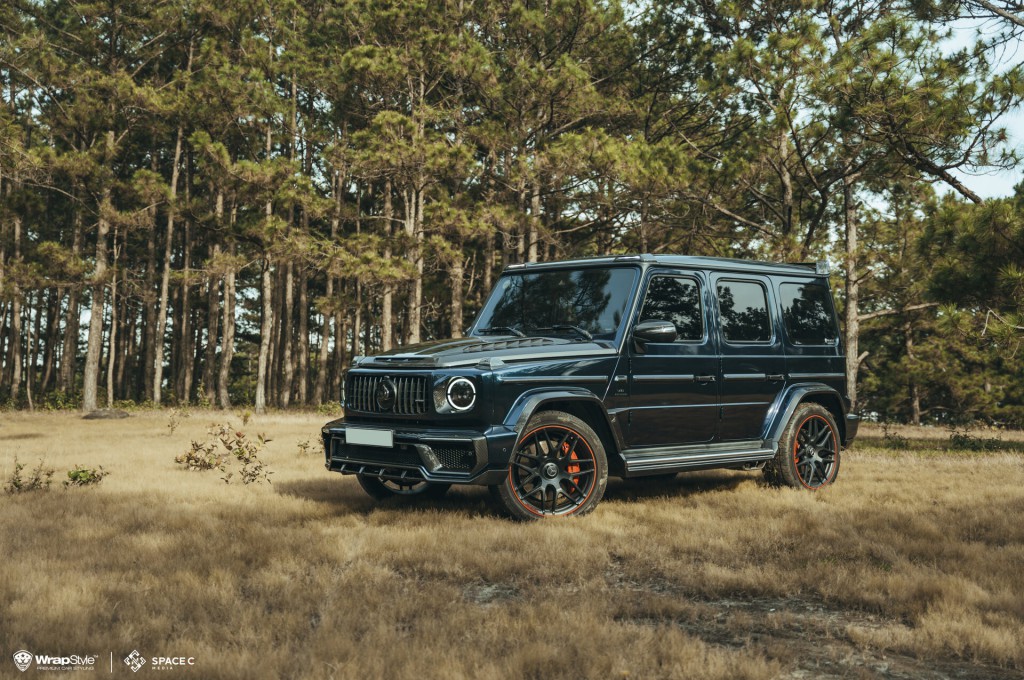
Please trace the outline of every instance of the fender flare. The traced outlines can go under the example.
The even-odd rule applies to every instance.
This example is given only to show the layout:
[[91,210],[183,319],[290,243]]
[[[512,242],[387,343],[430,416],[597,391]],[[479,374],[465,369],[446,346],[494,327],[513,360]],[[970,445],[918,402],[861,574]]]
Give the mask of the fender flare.
[[524,430],[529,419],[545,404],[553,402],[581,402],[591,404],[597,407],[612,438],[614,446],[618,449],[622,444],[615,428],[601,398],[594,393],[584,388],[547,388],[542,387],[522,393],[515,401],[504,418],[503,425],[510,430],[520,433]]
[[836,418],[836,423],[840,430],[840,439],[846,442],[845,422],[849,404],[837,390],[823,383],[801,383],[787,387],[778,397],[770,410],[763,440],[771,443],[773,447],[777,447],[783,432],[797,407],[809,397],[817,395],[825,395],[836,400],[840,406],[841,413]]

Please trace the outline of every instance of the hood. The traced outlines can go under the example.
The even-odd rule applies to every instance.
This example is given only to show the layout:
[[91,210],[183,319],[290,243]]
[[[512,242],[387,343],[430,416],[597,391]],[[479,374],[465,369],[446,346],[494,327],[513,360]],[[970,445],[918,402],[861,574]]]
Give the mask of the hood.
[[561,358],[567,356],[577,357],[614,354],[615,350],[599,343],[574,341],[562,338],[542,337],[489,336],[441,340],[404,346],[382,354],[363,358],[358,361],[358,367],[425,368],[464,366],[480,364],[484,367],[493,368],[508,362]]

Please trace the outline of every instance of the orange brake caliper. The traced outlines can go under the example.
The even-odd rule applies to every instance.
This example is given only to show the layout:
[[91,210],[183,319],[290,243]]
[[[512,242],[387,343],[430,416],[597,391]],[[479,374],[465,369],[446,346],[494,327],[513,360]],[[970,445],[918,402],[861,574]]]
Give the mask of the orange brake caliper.
[[[581,469],[579,465],[574,464],[567,466],[566,471],[571,474],[578,473]],[[569,453],[570,447],[569,443],[567,441],[562,444],[562,449],[563,455]],[[573,451],[570,457],[571,460],[579,460],[575,451]],[[573,481],[578,487],[579,483],[579,477],[574,477]]]

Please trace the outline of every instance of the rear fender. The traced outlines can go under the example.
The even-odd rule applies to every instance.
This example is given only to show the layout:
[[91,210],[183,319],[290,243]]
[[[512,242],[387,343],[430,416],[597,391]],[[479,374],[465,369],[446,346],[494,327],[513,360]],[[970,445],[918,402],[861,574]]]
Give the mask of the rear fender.
[[769,412],[764,433],[762,438],[777,448],[783,432],[797,407],[802,403],[808,401],[819,403],[831,412],[840,431],[840,440],[847,443],[846,422],[847,403],[837,390],[823,383],[805,383],[790,386],[779,395]]

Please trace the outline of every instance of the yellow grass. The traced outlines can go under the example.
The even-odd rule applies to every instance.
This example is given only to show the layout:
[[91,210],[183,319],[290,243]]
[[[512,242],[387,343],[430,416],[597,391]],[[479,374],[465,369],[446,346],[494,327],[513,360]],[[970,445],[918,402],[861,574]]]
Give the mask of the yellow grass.
[[[112,651],[118,676],[135,677],[120,660],[135,648],[146,656],[194,656],[198,665],[176,676],[200,678],[304,677],[313,678],[719,678],[923,676],[1021,677],[1024,655],[1024,457],[1020,452],[969,454],[885,450],[876,430],[844,457],[837,486],[816,494],[764,487],[757,473],[715,471],[683,475],[668,483],[610,482],[606,498],[592,516],[523,526],[501,518],[484,489],[455,489],[444,502],[376,505],[348,478],[324,471],[318,439],[322,416],[295,415],[255,418],[243,430],[272,437],[264,458],[273,472],[271,486],[224,485],[218,473],[184,472],[172,460],[213,423],[239,417],[195,410],[169,437],[168,413],[148,412],[121,421],[83,421],[73,414],[0,415],[0,476],[9,478],[15,455],[30,468],[41,458],[58,471],[52,492],[0,497],[0,676],[18,675],[9,656],[22,647],[39,654],[100,654],[105,676]],[[58,482],[73,465],[103,466],[112,473],[98,488],[62,490]],[[298,443],[309,440],[312,453],[300,455]]]

